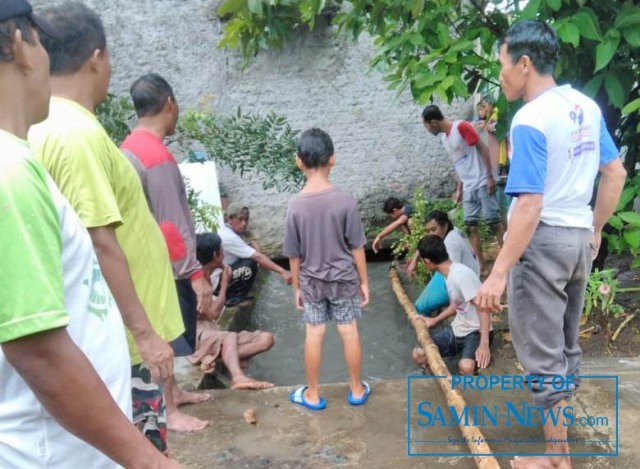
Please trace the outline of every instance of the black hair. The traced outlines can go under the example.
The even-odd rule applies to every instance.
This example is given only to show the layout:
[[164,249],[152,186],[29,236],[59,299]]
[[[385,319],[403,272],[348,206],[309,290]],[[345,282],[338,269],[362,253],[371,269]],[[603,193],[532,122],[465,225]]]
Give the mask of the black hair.
[[450,259],[449,258],[443,239],[435,235],[427,235],[420,240],[418,244],[418,250],[421,258],[428,260],[436,264],[440,264]]
[[427,122],[433,120],[441,121],[444,120],[444,116],[438,106],[434,105],[427,105],[422,112],[422,118],[424,122]]
[[221,239],[219,235],[214,233],[204,233],[196,235],[196,259],[203,265],[207,264],[213,260],[216,254],[220,251],[221,243]]
[[433,220],[441,227],[447,226],[447,232],[451,232],[454,228],[453,224],[449,218],[447,213],[443,211],[438,210],[434,210],[428,214],[425,220],[425,224]]
[[28,16],[24,15],[9,19],[0,23],[0,61],[8,62],[12,62],[14,58],[11,54],[10,50],[13,42],[15,31],[20,30],[24,41],[30,44],[35,44],[35,37],[32,31],[37,28]]
[[132,85],[130,89],[130,94],[138,117],[154,116],[161,112],[168,98],[175,100],[173,89],[165,79],[156,73],[149,73],[137,79]]
[[328,133],[318,128],[311,128],[302,133],[298,140],[297,147],[297,155],[300,159],[306,168],[312,169],[326,166],[330,158],[334,153],[334,146],[331,138]]
[[559,58],[560,52],[560,48],[556,34],[552,27],[548,24],[543,22],[532,20],[524,20],[516,23],[509,28],[499,45],[506,44],[506,51],[514,64],[518,62],[523,55],[528,56],[536,70],[543,75],[549,75],[553,73],[555,65]]
[[77,72],[91,57],[96,50],[106,51],[106,37],[104,27],[101,19],[93,10],[80,3],[70,2],[48,8],[40,14],[60,32],[60,36],[54,39],[44,35],[42,42],[50,57],[50,71],[52,75],[63,75]]
[[396,209],[400,209],[405,205],[400,200],[394,197],[390,197],[385,200],[385,201],[383,205],[383,210],[386,214],[390,214]]

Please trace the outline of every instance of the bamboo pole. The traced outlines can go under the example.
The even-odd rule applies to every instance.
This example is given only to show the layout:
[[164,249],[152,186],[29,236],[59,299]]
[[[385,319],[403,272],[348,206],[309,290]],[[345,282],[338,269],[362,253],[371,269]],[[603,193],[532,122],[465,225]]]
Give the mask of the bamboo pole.
[[[393,291],[415,329],[418,340],[425,352],[430,370],[435,375],[446,376],[446,379],[436,379],[445,397],[448,405],[454,407],[460,416],[467,405],[460,391],[452,388],[451,375],[439,352],[437,345],[433,342],[424,323],[420,320],[412,302],[407,295],[402,285],[396,268],[392,265],[389,271],[389,275]],[[479,454],[492,454],[491,450],[480,430],[477,426],[460,426],[460,430],[465,438],[479,469],[499,469],[500,467],[494,456],[479,456]]]

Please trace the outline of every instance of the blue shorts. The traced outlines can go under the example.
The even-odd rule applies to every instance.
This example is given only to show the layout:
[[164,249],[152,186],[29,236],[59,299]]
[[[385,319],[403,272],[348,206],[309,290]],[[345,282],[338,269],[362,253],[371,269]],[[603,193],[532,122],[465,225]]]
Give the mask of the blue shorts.
[[470,191],[463,191],[463,207],[464,221],[466,225],[474,226],[478,224],[482,215],[487,224],[494,224],[501,221],[501,215],[500,208],[496,194],[489,194],[487,186],[485,185],[477,189]]
[[324,299],[318,302],[304,302],[304,309],[303,318],[306,323],[310,325],[321,325],[333,320],[338,324],[343,325],[349,324],[360,318],[362,314],[360,306],[360,300],[357,296],[353,298],[340,298]]
[[[481,337],[480,331],[474,331],[463,337],[456,337],[451,326],[449,325],[441,329],[432,336],[432,341],[438,346],[441,356],[452,356],[460,354],[462,358],[471,359],[475,361],[475,353],[480,343]],[[489,336],[490,345],[492,343],[493,335],[493,331],[490,331]]]

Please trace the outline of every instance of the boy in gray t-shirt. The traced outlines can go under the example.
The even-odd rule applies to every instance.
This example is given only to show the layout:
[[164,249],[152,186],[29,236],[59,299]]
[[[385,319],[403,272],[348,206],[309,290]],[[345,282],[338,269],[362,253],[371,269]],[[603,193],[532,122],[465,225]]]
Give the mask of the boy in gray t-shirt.
[[320,410],[326,408],[326,400],[319,395],[318,383],[322,354],[322,344],[327,322],[332,319],[336,321],[345,352],[345,358],[350,377],[350,388],[347,399],[351,405],[360,405],[366,402],[371,391],[370,386],[361,380],[361,347],[356,320],[361,316],[361,309],[369,303],[369,291],[364,248],[366,240],[355,199],[347,192],[332,185],[329,179],[330,172],[335,163],[333,142],[327,132],[314,128],[304,132],[298,141],[296,164],[304,173],[307,181],[301,192],[289,201],[285,225],[283,252],[290,260],[296,307],[304,311],[303,318],[306,323],[305,362],[308,384],[293,391],[289,397],[292,402],[314,410]]

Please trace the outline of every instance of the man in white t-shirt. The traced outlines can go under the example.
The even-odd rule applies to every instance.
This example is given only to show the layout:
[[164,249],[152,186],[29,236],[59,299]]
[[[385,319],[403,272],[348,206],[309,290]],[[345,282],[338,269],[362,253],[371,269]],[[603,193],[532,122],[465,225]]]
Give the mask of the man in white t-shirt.
[[[483,311],[493,312],[502,309],[500,302],[509,276],[509,324],[515,350],[526,374],[545,377],[531,383],[535,404],[563,415],[569,400],[578,387],[582,353],[578,343],[580,319],[584,305],[584,295],[593,257],[597,254],[602,228],[615,209],[621,194],[626,174],[617,150],[607,129],[600,109],[594,101],[567,85],[558,87],[552,73],[561,49],[551,25],[535,21],[520,21],[508,30],[500,47],[501,79],[504,94],[509,101],[524,100],[525,104],[516,114],[512,122],[510,139],[512,147],[510,171],[505,192],[514,198],[509,211],[508,231],[504,245],[489,276],[480,289],[476,302]],[[535,458],[518,458],[511,462],[514,468],[571,468],[566,426],[549,418],[543,427],[547,453],[567,455]],[[589,205],[598,171],[601,176],[594,212]],[[553,387],[550,381],[559,375],[567,385]]]
[[504,233],[499,204],[495,190],[498,177],[496,170],[492,166],[488,147],[483,142],[472,124],[462,120],[456,120],[452,121],[444,117],[440,109],[434,105],[428,105],[423,109],[422,114],[423,125],[433,135],[441,134],[443,146],[451,158],[458,178],[454,201],[458,204],[461,192],[464,215],[464,221],[469,233],[469,238],[480,263],[481,269],[485,269],[482,245],[478,229],[478,225],[482,215],[499,242],[502,246]]
[[[280,275],[286,284],[291,284],[291,273],[248,244],[242,237],[247,228],[248,218],[245,205],[238,203],[230,203],[227,210],[227,222],[219,229],[218,234],[222,240],[224,254],[223,263],[232,267],[232,278],[227,291],[227,306],[233,306],[245,300],[253,285],[259,265]],[[216,286],[218,278],[211,278]],[[212,276],[216,277],[216,273]]]
[[[478,313],[474,303],[481,281],[476,273],[464,264],[453,262],[449,259],[444,240],[436,235],[428,235],[419,240],[418,249],[421,259],[430,272],[438,272],[444,277],[451,304],[435,317],[418,316],[428,328],[432,328],[442,321],[455,315],[452,323],[440,329],[432,335],[432,340],[437,346],[442,356],[461,355],[458,365],[460,375],[469,375],[475,373],[476,367],[483,369],[488,366],[491,358],[490,347],[493,335],[490,314]],[[426,365],[426,358],[421,347],[413,350],[414,360],[421,365]]]
[[175,468],[180,467],[159,453],[131,422],[130,368],[124,325],[100,270],[90,237],[80,220],[44,169],[33,157],[26,141],[29,127],[47,118],[50,97],[49,58],[40,41],[39,31],[51,35],[57,32],[33,15],[31,5],[23,0],[3,0],[0,12],[0,162],[0,252],[2,256],[0,273],[0,468],[46,468],[50,469],[140,467]]

